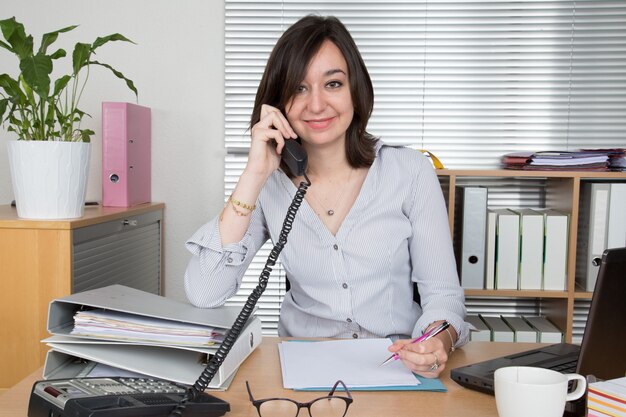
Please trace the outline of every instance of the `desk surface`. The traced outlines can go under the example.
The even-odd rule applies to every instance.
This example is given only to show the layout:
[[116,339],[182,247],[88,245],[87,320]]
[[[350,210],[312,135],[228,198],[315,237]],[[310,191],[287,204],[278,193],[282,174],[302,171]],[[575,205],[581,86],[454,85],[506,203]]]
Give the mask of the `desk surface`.
[[[349,410],[347,417],[379,417],[384,416],[405,417],[452,417],[456,416],[471,417],[498,417],[494,397],[463,388],[449,378],[449,372],[452,368],[530,349],[542,345],[524,343],[478,342],[471,343],[453,353],[447,366],[440,378],[447,388],[447,393],[408,391],[380,392],[352,392],[354,401]],[[285,397],[304,402],[316,397],[320,393],[306,392],[297,392],[283,389],[279,361],[277,344],[281,339],[273,337],[265,337],[262,343],[241,366],[229,389],[224,392],[216,392],[212,394],[229,402],[232,410],[226,417],[259,417],[249,400],[245,386],[246,379],[250,383],[256,398]],[[32,384],[41,378],[41,368],[0,396],[0,416],[22,417],[27,415],[28,401]]]

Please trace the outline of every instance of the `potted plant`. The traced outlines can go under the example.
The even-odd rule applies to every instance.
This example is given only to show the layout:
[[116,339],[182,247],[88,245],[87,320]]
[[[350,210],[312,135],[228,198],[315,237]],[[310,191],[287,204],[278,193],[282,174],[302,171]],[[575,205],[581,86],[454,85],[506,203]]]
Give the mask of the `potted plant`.
[[52,80],[53,63],[64,58],[70,59],[64,49],[49,49],[60,34],[73,30],[78,26],[69,26],[43,35],[39,47],[35,49],[32,35],[27,35],[24,26],[13,18],[0,21],[0,27],[4,40],[0,40],[0,46],[16,56],[19,64],[19,71],[16,77],[5,74],[0,74],[0,122],[10,132],[17,134],[17,141],[9,141],[8,151],[18,216],[23,218],[52,219],[81,217],[83,213],[89,167],[90,138],[95,132],[81,126],[82,119],[89,115],[78,107],[84,89],[88,80],[90,67],[95,66],[106,68],[119,78],[138,96],[133,82],[111,66],[94,59],[96,49],[109,42],[116,41],[133,42],[120,34],[99,37],[92,43],[75,43],[71,58],[71,72]]

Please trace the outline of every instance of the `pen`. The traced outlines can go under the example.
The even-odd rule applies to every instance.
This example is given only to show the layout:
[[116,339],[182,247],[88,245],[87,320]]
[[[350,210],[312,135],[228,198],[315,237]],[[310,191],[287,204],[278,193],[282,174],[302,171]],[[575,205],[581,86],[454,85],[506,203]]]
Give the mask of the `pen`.
[[[449,327],[449,323],[445,320],[444,322],[428,331],[428,332],[410,342],[411,344],[425,341],[435,336]],[[382,363],[379,366],[385,365],[391,361],[399,359],[398,355],[394,353],[387,359]]]

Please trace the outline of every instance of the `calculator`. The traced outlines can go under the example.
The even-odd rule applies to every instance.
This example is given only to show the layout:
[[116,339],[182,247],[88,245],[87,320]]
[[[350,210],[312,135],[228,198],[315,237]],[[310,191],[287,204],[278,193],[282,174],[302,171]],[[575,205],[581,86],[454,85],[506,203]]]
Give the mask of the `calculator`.
[[[28,408],[28,417],[167,417],[185,394],[188,387],[170,381],[148,378],[104,377],[90,377],[38,381],[33,385]],[[184,417],[219,417],[230,411],[229,403],[206,393],[202,393],[193,401],[187,402]]]

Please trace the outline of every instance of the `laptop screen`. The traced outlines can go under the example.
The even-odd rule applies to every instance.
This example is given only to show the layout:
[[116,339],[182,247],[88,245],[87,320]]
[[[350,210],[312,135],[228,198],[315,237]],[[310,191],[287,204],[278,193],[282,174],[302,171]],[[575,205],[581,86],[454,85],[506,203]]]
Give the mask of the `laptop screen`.
[[583,375],[593,375],[600,379],[611,379],[626,376],[626,247],[616,249],[609,249],[604,252],[599,270],[594,293],[581,346],[581,350],[577,367],[577,372]]

